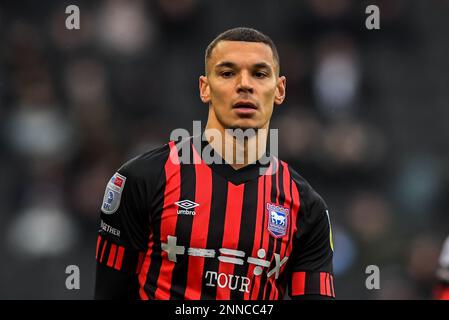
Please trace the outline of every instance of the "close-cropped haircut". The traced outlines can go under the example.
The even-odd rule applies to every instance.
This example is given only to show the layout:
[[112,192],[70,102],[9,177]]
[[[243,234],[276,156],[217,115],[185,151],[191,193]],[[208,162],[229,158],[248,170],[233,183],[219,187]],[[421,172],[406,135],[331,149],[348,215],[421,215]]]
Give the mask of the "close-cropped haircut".
[[280,62],[278,53],[275,45],[271,38],[259,31],[252,28],[242,27],[238,27],[236,28],[230,29],[218,35],[207,47],[205,53],[205,68],[207,74],[207,62],[210,58],[213,50],[220,41],[235,41],[252,42],[256,42],[263,43],[267,45],[271,48],[274,60],[277,65],[279,72],[280,66]]

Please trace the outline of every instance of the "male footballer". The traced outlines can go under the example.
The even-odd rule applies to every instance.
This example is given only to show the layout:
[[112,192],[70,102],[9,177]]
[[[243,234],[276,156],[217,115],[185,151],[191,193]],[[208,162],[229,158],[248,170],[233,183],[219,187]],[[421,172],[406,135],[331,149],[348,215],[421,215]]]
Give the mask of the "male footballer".
[[[280,75],[280,62],[276,47],[269,37],[252,28],[235,28],[222,33],[210,43],[205,52],[205,75],[199,78],[199,88],[201,101],[208,105],[208,119],[199,144],[190,138],[174,141],[136,157],[120,167],[107,184],[101,207],[101,219],[96,251],[97,266],[95,292],[95,299],[257,300],[306,299],[333,299],[335,295],[332,268],[333,253],[332,234],[327,206],[318,193],[292,168],[267,150],[267,136],[274,107],[283,103],[286,92],[286,78]],[[232,130],[250,133],[241,141],[231,134]],[[189,161],[181,161],[182,154],[189,150]],[[262,161],[262,154],[267,154],[269,161]],[[238,155],[243,155],[243,161],[236,161]]]

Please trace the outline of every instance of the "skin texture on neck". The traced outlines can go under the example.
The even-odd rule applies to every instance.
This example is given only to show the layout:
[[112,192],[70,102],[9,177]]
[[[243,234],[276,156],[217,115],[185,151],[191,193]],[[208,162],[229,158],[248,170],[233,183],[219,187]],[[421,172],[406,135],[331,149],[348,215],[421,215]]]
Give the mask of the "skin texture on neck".
[[[252,135],[242,141],[234,136],[217,120],[213,112],[209,108],[209,115],[205,130],[205,136],[212,147],[221,157],[223,159],[235,169],[237,170],[255,162],[263,156],[266,150],[269,125],[268,121],[262,129],[266,130],[257,130],[256,135]],[[210,134],[210,130],[214,129],[219,131],[221,140],[218,142],[215,136]]]

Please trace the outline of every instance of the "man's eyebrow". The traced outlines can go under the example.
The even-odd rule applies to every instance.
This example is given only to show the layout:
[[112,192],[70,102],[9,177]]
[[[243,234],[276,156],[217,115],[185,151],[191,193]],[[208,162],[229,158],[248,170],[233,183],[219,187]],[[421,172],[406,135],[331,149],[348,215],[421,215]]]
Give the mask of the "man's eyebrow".
[[[229,61],[223,61],[216,65],[215,64],[215,68],[227,67],[230,68],[235,68],[238,66],[234,63]],[[263,62],[261,62],[254,64],[252,67],[255,69],[260,69],[264,68],[269,69],[271,70],[271,66],[267,63]]]
[[256,63],[254,66],[255,69],[260,69],[265,68],[270,70],[273,68],[270,65],[264,62],[259,62],[261,63]]
[[232,62],[227,61],[223,61],[223,62],[218,63],[220,64],[215,65],[215,68],[219,68],[223,67],[234,68],[236,67],[236,64]]

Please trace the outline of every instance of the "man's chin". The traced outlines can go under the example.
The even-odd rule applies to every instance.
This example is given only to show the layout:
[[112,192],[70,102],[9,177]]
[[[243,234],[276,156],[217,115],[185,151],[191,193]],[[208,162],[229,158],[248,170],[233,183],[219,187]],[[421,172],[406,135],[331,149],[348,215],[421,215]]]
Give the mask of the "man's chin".
[[233,123],[228,126],[227,129],[229,129],[236,130],[234,129],[249,130],[247,129],[257,130],[263,128],[263,125],[256,123],[253,121],[240,121]]
[[254,130],[256,131],[260,129],[261,128],[257,126],[247,125],[234,125],[229,127],[226,129],[235,130],[239,129],[243,131],[250,130]]

